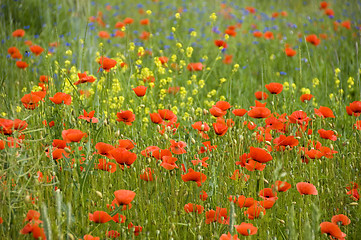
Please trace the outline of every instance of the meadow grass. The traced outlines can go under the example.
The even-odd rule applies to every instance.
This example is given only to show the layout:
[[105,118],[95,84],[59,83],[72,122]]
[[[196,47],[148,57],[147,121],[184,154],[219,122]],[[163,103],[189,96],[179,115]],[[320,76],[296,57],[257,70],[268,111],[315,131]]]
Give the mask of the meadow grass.
[[[233,227],[244,222],[251,223],[258,228],[257,234],[246,237],[252,239],[329,239],[320,229],[321,222],[330,222],[333,215],[344,214],[352,221],[349,225],[339,227],[347,235],[346,239],[357,239],[361,232],[360,220],[361,208],[358,199],[351,199],[346,188],[352,181],[361,185],[360,162],[360,132],[354,125],[360,117],[347,115],[346,106],[355,101],[360,101],[360,2],[329,1],[329,6],[334,12],[334,17],[329,17],[319,7],[321,1],[142,1],[138,2],[120,1],[16,1],[4,0],[1,7],[1,26],[0,113],[2,119],[19,119],[27,122],[27,128],[15,131],[10,135],[0,134],[4,147],[0,152],[1,199],[0,216],[4,221],[0,226],[1,239],[33,239],[32,235],[23,235],[19,233],[27,223],[23,221],[29,210],[38,210],[47,239],[83,239],[86,234],[106,240],[108,231],[115,230],[120,234],[119,239],[217,239],[228,232],[241,238],[245,238]],[[265,118],[255,119],[246,114],[242,118],[232,114],[232,110],[242,108],[249,110],[255,105],[255,91],[265,91],[268,95],[266,107],[273,113],[290,115],[301,109],[310,119],[306,131],[302,132],[298,124],[289,123],[289,118],[285,117],[286,131],[271,130],[271,139],[261,141]],[[116,146],[121,138],[135,142],[135,149],[128,150],[138,155],[135,162],[122,170],[119,163],[114,173],[96,169],[100,158],[116,162],[98,154],[95,145],[102,142]],[[244,195],[260,202],[259,192],[265,188],[271,188],[277,180],[289,182],[292,187],[285,192],[278,192],[275,205],[258,218],[251,220],[243,213],[248,210],[230,201],[228,197]],[[140,152],[150,146],[157,146],[161,149],[170,149],[172,140],[186,142],[186,153],[175,155],[178,168],[167,170],[161,166],[162,160],[143,156]],[[252,171],[235,164],[244,153],[249,153],[251,146],[269,150],[273,158],[262,171]],[[223,118],[233,119],[234,124],[222,137],[216,134],[212,125],[218,120],[210,114],[210,109],[219,101],[228,101],[232,107]],[[87,134],[80,141],[70,142],[59,160],[52,157],[54,139],[62,139],[65,129],[77,129]],[[48,76],[46,95],[34,110],[26,109],[20,99],[26,94],[43,90],[38,84],[40,75]],[[121,189],[131,190],[136,193],[131,208],[121,212],[120,207],[110,210],[106,207],[114,200],[114,192]],[[322,157],[304,162],[310,141],[316,141],[336,151],[332,158]],[[149,113],[168,108],[177,116],[178,127],[152,123]],[[90,221],[88,214],[103,210],[113,216],[118,213],[126,216],[125,223],[108,222],[103,224]],[[211,145],[218,147],[210,152],[198,153],[206,140],[191,125],[199,121],[206,122],[210,127],[209,134]],[[218,207],[227,209],[229,224],[214,222],[206,224],[205,212]],[[278,152],[274,140],[282,134],[296,137],[299,145]],[[189,168],[205,174],[208,178],[199,186],[193,182],[183,182],[182,177]],[[316,187],[319,195],[300,195],[296,188],[298,182],[310,182]],[[18,48],[28,68],[19,69],[7,49],[13,46]],[[48,98],[58,92],[71,94],[71,105],[55,104]],[[117,120],[117,112],[131,110],[136,116],[131,126]],[[100,68],[99,59],[102,55],[117,61],[117,65],[108,72]],[[313,108],[330,107],[336,118],[323,118],[316,115]],[[95,82],[74,85],[79,79],[77,74],[85,71],[96,78]],[[272,82],[282,83],[284,89],[278,94],[270,94],[264,85]],[[204,213],[186,213],[184,206],[189,203],[198,204],[204,207]],[[93,110],[99,122],[93,123],[78,118],[85,109],[88,113]],[[318,129],[333,130],[337,136],[336,141],[321,138]],[[25,39],[45,49],[38,57],[24,43]],[[154,181],[144,181],[139,177],[147,167],[153,170]],[[274,39],[257,38],[252,35],[257,30],[261,32],[272,31]],[[306,41],[306,36],[316,34],[322,40],[317,47]],[[124,37],[101,38],[97,35],[102,31],[115,35],[117,30],[124,33]],[[148,87],[144,97],[138,97],[131,89],[141,85]],[[121,22],[127,17],[133,18],[134,22],[118,30],[114,27],[117,22]],[[248,181],[230,179],[235,170],[249,176]],[[188,63],[202,62],[202,71],[187,71]],[[208,167],[191,164],[197,158],[208,157]],[[128,226],[130,222],[143,228],[138,237]],[[298,53],[289,58],[284,51],[286,43]],[[224,35],[227,26],[235,26],[236,36]],[[25,29],[25,36],[18,38],[11,36],[16,29]],[[308,92],[314,96],[310,101],[302,102],[299,96]],[[218,38],[227,42],[227,48],[218,48],[214,43]],[[19,140],[19,147],[11,147],[9,136]],[[224,63],[225,54],[234,55],[231,64]],[[204,190],[209,197],[203,202],[199,196]],[[168,57],[168,64],[160,64],[160,56]],[[341,25],[348,19],[351,24],[351,30]],[[149,18],[149,25],[141,25],[139,20]],[[245,8],[249,5],[257,9],[254,14]],[[54,126],[43,125],[44,119],[48,123],[54,120]],[[258,126],[253,129],[247,126],[250,121]],[[141,39],[143,32],[152,34]],[[281,11],[286,11],[288,16],[282,16]],[[276,17],[270,17],[275,12],[280,14]]]

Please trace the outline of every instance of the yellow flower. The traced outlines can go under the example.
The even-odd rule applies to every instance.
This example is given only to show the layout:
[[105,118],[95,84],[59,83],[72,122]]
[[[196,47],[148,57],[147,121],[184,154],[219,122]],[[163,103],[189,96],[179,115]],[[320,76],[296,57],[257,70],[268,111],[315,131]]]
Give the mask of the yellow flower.
[[215,20],[216,22],[217,17],[216,13],[212,13],[209,18],[214,22]]
[[180,13],[176,13],[175,16],[176,19],[180,19],[181,15],[180,17]]
[[171,28],[172,32],[175,32],[177,30],[175,29],[177,28],[173,27]]
[[151,15],[152,13],[152,11],[151,10],[147,10],[146,13],[147,15]]
[[342,71],[338,68],[337,68],[333,71],[335,71],[335,75],[336,75]]
[[22,109],[20,106],[17,106],[16,108],[16,112],[20,113]]
[[190,58],[191,57],[193,52],[193,48],[191,47],[187,47],[186,52],[187,57]]
[[70,50],[68,50],[64,53],[67,55],[71,56],[72,55],[72,51]]
[[195,31],[193,31],[189,34],[193,37],[196,37],[197,36],[197,32]]

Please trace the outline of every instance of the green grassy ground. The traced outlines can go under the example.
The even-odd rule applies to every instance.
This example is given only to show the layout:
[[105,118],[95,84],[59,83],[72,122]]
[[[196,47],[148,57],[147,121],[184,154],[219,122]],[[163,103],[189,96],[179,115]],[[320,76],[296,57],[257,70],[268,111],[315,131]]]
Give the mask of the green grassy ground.
[[[334,11],[333,18],[320,9],[320,1],[193,1],[145,1],[141,2],[97,1],[15,1],[5,0],[1,7],[1,26],[0,113],[2,119],[19,119],[27,122],[27,128],[14,131],[11,135],[0,134],[4,147],[0,152],[1,199],[0,216],[4,221],[0,226],[1,239],[32,239],[34,235],[19,234],[27,223],[23,221],[29,210],[38,210],[47,239],[82,239],[87,234],[107,240],[107,231],[114,230],[120,233],[119,239],[217,239],[228,232],[244,238],[234,227],[244,222],[251,223],[258,228],[257,234],[247,237],[251,239],[328,239],[320,230],[321,222],[330,222],[333,215],[344,214],[352,221],[349,225],[339,227],[347,235],[346,239],[358,239],[361,229],[359,225],[361,210],[358,199],[352,199],[347,193],[351,181],[361,185],[360,162],[360,131],[353,126],[360,117],[347,115],[346,106],[355,101],[360,101],[360,4],[356,2],[330,1],[328,8]],[[247,210],[228,200],[229,196],[243,195],[260,201],[259,192],[265,188],[271,188],[277,180],[286,181],[292,186],[288,191],[276,193],[278,198],[264,216],[251,220],[243,213]],[[95,144],[102,142],[116,146],[119,139],[130,139],[136,144],[130,151],[138,156],[135,162],[122,171],[119,163],[114,173],[96,169],[100,158],[116,163],[114,159],[96,154]],[[286,113],[286,130],[271,130],[268,141],[260,141],[259,135],[266,127],[265,118],[255,119],[246,114],[242,117],[235,116],[232,111],[240,108],[250,110],[255,104],[255,91],[264,91],[270,96],[262,101],[274,115]],[[171,147],[170,139],[186,142],[185,154],[174,154],[178,168],[167,170],[155,158],[142,156],[141,151],[152,145],[166,150]],[[244,153],[250,153],[250,146],[267,149],[273,158],[262,171],[252,171],[235,164]],[[226,112],[224,119],[233,119],[234,124],[222,137],[216,134],[212,125],[218,120],[210,114],[210,109],[219,101],[228,101],[232,107]],[[46,153],[56,150],[52,145],[53,139],[63,139],[62,132],[67,129],[78,129],[87,134],[79,141],[69,143],[58,161]],[[131,209],[124,211],[107,209],[107,205],[114,200],[114,192],[121,189],[131,190],[136,193]],[[40,75],[48,76],[46,95],[34,110],[26,109],[21,100],[25,94],[43,90],[38,84]],[[331,159],[324,156],[305,163],[301,160],[311,148],[309,141],[319,141],[322,145],[337,151]],[[160,109],[169,109],[177,116],[178,130],[152,122],[149,113],[155,113]],[[104,211],[113,216],[118,212],[126,217],[125,223],[95,223],[89,220],[89,213]],[[218,148],[210,152],[198,153],[206,140],[191,125],[199,121],[205,122],[210,126],[209,141]],[[206,224],[206,212],[217,207],[227,208],[229,224],[214,223]],[[201,185],[182,181],[183,170],[190,168],[205,174],[208,179]],[[300,134],[300,125],[289,122],[288,116],[299,110],[304,111],[310,119],[305,132]],[[274,139],[282,135],[295,136],[299,144],[278,152]],[[298,182],[311,182],[316,188],[319,195],[300,195],[296,188]],[[49,99],[58,91],[71,95],[71,105],[55,104]],[[8,52],[9,47],[16,47],[28,65],[25,69],[17,68],[15,59]],[[99,56],[105,56],[117,61],[117,65],[108,72],[99,69]],[[117,112],[129,110],[136,114],[131,126],[117,120]],[[329,107],[336,118],[323,118],[316,115],[313,108]],[[187,202],[204,206],[204,213],[186,213],[184,206]],[[96,79],[93,83],[73,84],[80,79],[77,74],[85,71]],[[270,94],[265,85],[272,82],[282,83],[284,89],[278,94]],[[89,112],[94,110],[98,123],[90,123],[77,117],[83,114],[83,109]],[[336,141],[321,138],[318,129],[333,130],[337,136]],[[42,47],[44,51],[37,57],[25,43],[25,39]],[[139,177],[147,167],[154,171],[154,181],[144,181]],[[306,41],[306,36],[314,33],[322,40],[317,47]],[[256,30],[263,33],[271,30],[275,39],[256,38],[253,34]],[[235,170],[250,176],[248,181],[230,179]],[[203,71],[188,71],[187,65],[196,62],[203,62]],[[138,97],[132,89],[141,85],[148,87],[144,97]],[[123,22],[126,17],[134,19],[134,23],[115,29],[116,22]],[[208,167],[192,164],[191,160],[207,157]],[[138,237],[134,235],[134,228],[128,229],[129,222],[143,228]],[[227,49],[218,48],[213,42],[220,38],[228,44]],[[288,57],[284,51],[287,45],[297,51],[296,56]],[[9,137],[21,139],[18,147],[9,147]],[[308,102],[300,101],[301,94],[309,93],[315,96]],[[25,35],[18,38],[11,36],[16,29],[25,29]],[[223,34],[230,25],[235,27],[236,36]],[[108,38],[99,37],[100,30],[115,35]],[[231,64],[224,64],[225,55],[234,55]],[[258,126],[251,131],[243,121],[252,122]],[[203,201],[198,197],[202,191],[207,191],[208,199]],[[168,57],[168,64],[162,64],[159,59],[162,55]],[[55,123],[53,128],[43,124],[44,120]],[[140,19],[149,19],[149,25],[141,25]],[[350,20],[350,30],[341,24]],[[255,14],[245,8],[250,6],[255,7]],[[146,40],[143,31],[151,34]],[[6,125],[0,125],[3,133]]]

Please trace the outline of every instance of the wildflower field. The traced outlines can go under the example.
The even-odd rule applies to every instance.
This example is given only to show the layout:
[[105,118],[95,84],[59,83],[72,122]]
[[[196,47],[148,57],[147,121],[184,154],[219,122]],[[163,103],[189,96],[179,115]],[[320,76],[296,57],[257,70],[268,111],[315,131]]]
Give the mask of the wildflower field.
[[141,1],[5,0],[1,2],[0,95],[0,239],[65,239],[69,240],[114,239],[233,239],[361,239],[361,208],[359,190],[361,182],[361,60],[360,55],[361,1],[319,1],[315,0],[293,1],[225,1],[211,0],[207,1],[155,0]]

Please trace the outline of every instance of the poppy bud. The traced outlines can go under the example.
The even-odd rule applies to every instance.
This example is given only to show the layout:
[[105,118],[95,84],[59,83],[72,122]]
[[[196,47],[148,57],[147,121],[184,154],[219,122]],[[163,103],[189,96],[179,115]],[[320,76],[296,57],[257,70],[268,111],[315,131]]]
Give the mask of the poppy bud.
[[191,138],[191,141],[194,145],[196,142],[194,138]]
[[268,180],[266,180],[265,178],[263,179],[265,183],[269,184]]
[[75,240],[74,236],[70,233],[67,233],[68,237],[72,240]]
[[98,191],[96,191],[96,194],[101,198],[103,198],[102,193]]
[[31,202],[31,196],[30,195],[26,195],[25,198],[26,203],[27,202]]
[[201,131],[205,131],[204,130],[205,127],[203,123],[201,126]]
[[239,135],[239,140],[242,141],[243,141],[244,138],[243,135]]
[[359,204],[357,202],[353,202],[348,205],[355,206]]
[[157,131],[159,132],[161,129],[160,125],[157,125]]
[[281,222],[283,224],[285,224],[285,221],[281,219],[278,219],[280,223]]
[[169,138],[167,134],[165,132],[164,137],[167,141]]
[[203,114],[206,115],[208,114],[208,110],[204,109],[203,110]]
[[64,148],[64,149],[66,153],[71,153],[71,150],[67,147]]

